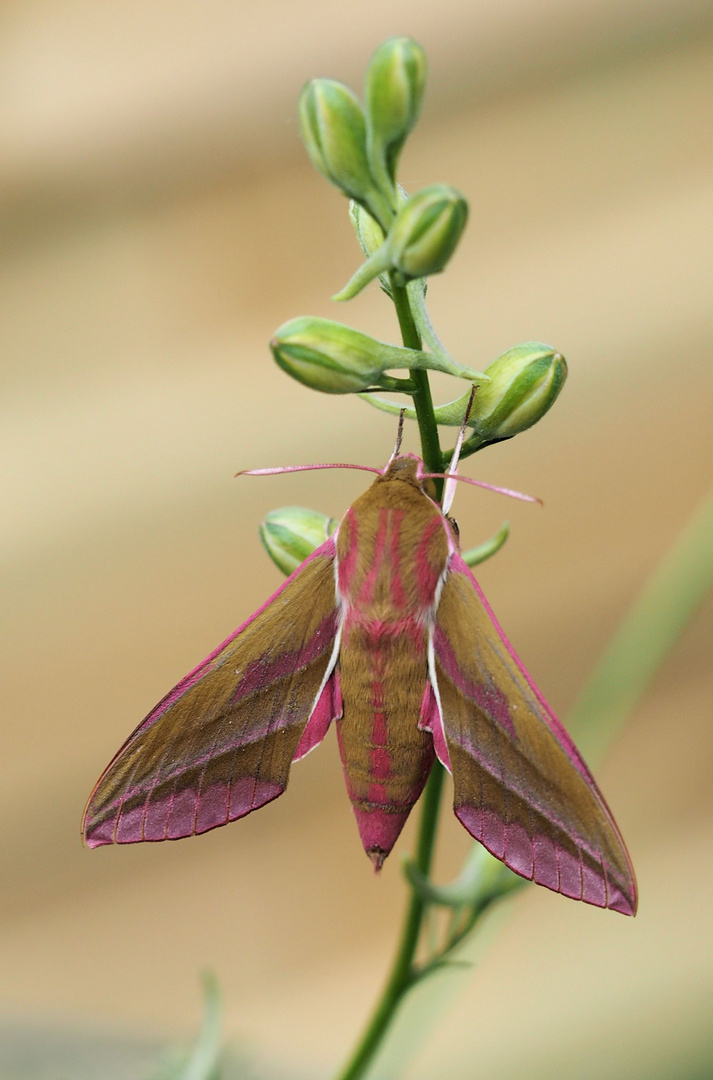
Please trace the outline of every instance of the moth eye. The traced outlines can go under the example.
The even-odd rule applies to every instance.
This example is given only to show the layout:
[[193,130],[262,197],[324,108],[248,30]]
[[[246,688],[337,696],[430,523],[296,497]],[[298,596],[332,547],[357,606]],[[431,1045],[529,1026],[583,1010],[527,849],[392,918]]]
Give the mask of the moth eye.
[[435,484],[430,478],[425,480],[421,481],[422,491],[432,500],[437,502],[437,496]]
[[459,540],[460,532],[458,524],[455,518],[448,516],[447,519],[456,540]]

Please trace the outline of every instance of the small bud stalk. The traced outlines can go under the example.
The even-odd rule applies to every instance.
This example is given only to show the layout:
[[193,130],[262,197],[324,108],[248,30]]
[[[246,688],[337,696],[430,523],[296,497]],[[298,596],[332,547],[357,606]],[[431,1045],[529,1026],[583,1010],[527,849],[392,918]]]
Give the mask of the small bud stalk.
[[311,388],[333,394],[358,393],[380,385],[391,389],[385,373],[391,369],[434,370],[476,382],[482,374],[452,360],[429,353],[385,344],[343,324],[322,318],[303,316],[289,321],[278,329],[270,344],[274,358],[280,367],[298,381]]

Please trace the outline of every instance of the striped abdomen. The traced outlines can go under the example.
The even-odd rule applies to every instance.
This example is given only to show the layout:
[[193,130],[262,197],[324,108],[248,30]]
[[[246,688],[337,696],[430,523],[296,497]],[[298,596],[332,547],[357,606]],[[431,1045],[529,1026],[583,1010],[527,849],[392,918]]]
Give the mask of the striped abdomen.
[[408,473],[384,476],[353,505],[341,524],[337,541],[338,590],[344,613],[340,657],[340,681],[344,710],[337,727],[348,791],[364,846],[378,867],[392,847],[427,778],[434,757],[432,737],[417,726],[428,678],[427,637],[448,555],[448,543],[442,515]]

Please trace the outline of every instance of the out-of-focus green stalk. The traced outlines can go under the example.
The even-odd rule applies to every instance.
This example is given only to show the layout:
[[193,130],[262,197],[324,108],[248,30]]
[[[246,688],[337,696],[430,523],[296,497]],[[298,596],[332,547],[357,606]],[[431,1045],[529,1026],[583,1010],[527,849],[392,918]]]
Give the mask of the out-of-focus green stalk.
[[595,759],[604,751],[640,698],[713,584],[713,489],[706,498],[648,581],[614,634],[568,717],[568,727],[588,760]]
[[200,1031],[188,1055],[178,1064],[165,1066],[155,1075],[154,1080],[219,1080],[220,1059],[222,1055],[221,1042],[222,1014],[222,1002],[220,989],[214,975],[206,971],[202,977],[204,993],[203,1018]]

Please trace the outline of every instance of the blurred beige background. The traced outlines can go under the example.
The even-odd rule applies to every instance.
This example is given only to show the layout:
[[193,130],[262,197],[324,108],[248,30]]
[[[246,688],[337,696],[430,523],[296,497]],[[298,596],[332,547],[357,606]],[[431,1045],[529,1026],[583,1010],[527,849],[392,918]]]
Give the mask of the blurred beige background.
[[[394,313],[375,287],[338,312],[329,300],[359,262],[343,199],[311,170],[298,141],[295,100],[305,79],[326,74],[359,86],[370,52],[387,35],[410,32],[430,53],[428,106],[403,158],[402,181],[410,189],[441,179],[458,185],[470,200],[472,223],[449,271],[428,292],[436,325],[456,357],[480,367],[520,339],[550,340],[570,361],[570,383],[540,427],[467,463],[470,475],[539,494],[546,509],[512,506],[487,493],[460,491],[456,509],[466,545],[479,542],[510,518],[512,539],[479,576],[509,635],[557,710],[565,714],[623,611],[709,488],[713,451],[713,183],[713,8],[702,0],[396,0],[390,4],[223,0],[7,0],[0,9],[2,452],[4,510],[0,524],[3,614],[0,798],[0,1063],[9,1077],[56,1076],[58,1033],[68,1041],[66,1076],[82,1076],[81,1046],[184,1039],[198,1024],[198,971],[211,966],[225,989],[228,1030],[261,1076],[314,1079],[329,1076],[357,1035],[387,965],[404,901],[398,857],[409,849],[409,831],[377,881],[361,849],[343,786],[334,737],[295,769],[287,795],[247,820],[189,842],[87,852],[78,839],[79,812],[98,773],[150,705],[257,606],[280,581],[256,539],[260,515],[283,503],[305,503],[340,516],[366,482],[358,473],[232,480],[237,468],[339,458],[381,465],[392,448],[393,423],[356,400],[322,397],[286,380],[265,347],[277,324],[300,313],[330,315],[395,342]],[[517,899],[475,972],[448,976],[425,1003],[412,1002],[409,1078],[700,1077],[713,1057],[712,840],[712,602],[700,613],[598,773],[640,874],[641,911],[634,922],[532,889]],[[442,877],[455,873],[469,840],[446,812],[438,859]]]

